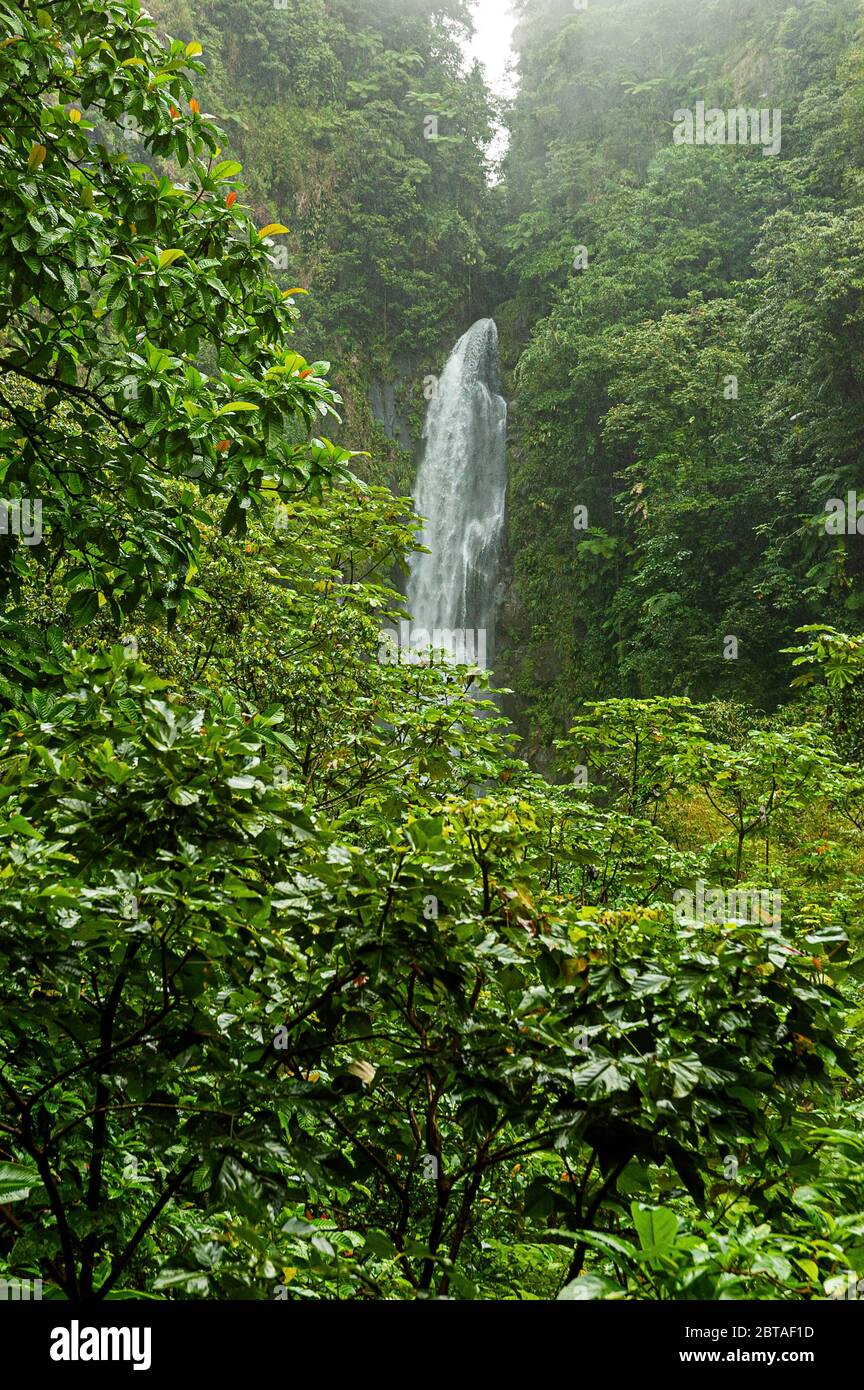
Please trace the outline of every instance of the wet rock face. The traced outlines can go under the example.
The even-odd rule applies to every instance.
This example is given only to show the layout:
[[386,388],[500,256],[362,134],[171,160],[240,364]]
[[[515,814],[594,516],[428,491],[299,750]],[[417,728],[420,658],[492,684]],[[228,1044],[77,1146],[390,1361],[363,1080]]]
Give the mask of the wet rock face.
[[398,404],[397,395],[401,382],[389,380],[385,381],[373,381],[369,389],[369,401],[372,412],[386,435],[405,449],[410,451],[413,447],[410,423]]

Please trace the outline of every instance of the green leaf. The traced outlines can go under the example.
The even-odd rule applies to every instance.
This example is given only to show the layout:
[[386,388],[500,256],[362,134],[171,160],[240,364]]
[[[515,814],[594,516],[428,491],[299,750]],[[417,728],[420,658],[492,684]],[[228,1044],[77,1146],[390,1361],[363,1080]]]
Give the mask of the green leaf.
[[0,1204],[24,1200],[28,1197],[31,1191],[40,1184],[41,1180],[35,1166],[4,1162],[0,1164]]
[[79,590],[71,595],[67,602],[65,611],[75,626],[82,626],[92,621],[100,609],[98,593],[92,590]]
[[40,832],[23,816],[16,815],[0,825],[0,836],[13,835],[23,835],[29,838],[36,839],[41,838]]
[[650,1256],[665,1252],[674,1244],[679,1225],[678,1217],[666,1208],[648,1208],[634,1202],[630,1207],[637,1233],[643,1252]]
[[567,1284],[558,1295],[558,1300],[571,1301],[593,1301],[619,1297],[623,1297],[623,1292],[610,1278],[594,1273],[585,1273]]

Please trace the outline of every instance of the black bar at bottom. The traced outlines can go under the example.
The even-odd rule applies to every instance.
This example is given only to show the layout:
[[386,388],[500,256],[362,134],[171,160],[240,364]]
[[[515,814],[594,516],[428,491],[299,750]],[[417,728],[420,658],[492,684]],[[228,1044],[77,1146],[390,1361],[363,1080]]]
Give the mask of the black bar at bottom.
[[395,1372],[400,1360],[398,1348],[413,1349],[407,1363],[420,1379],[469,1367],[511,1378],[515,1369],[512,1358],[518,1349],[521,1367],[600,1365],[611,1375],[628,1371],[641,1375],[676,1371],[686,1380],[713,1366],[730,1371],[757,1369],[769,1379],[799,1366],[823,1375],[854,1365],[862,1330],[861,1301],[788,1302],[586,1303],[469,1303],[430,1299],[426,1303],[322,1302],[234,1303],[123,1301],[84,1305],[61,1302],[0,1302],[0,1329],[6,1365],[13,1349],[26,1368],[59,1383],[130,1374],[142,1377],[176,1372],[215,1376],[219,1385],[230,1375],[283,1373],[290,1381],[302,1365],[316,1362],[329,1377],[343,1370],[354,1379],[361,1369]]

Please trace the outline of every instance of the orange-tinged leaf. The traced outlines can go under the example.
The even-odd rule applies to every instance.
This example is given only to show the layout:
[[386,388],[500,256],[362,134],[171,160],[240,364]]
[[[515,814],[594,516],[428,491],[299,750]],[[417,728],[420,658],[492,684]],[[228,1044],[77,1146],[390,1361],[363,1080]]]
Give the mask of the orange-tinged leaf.
[[237,200],[237,193],[234,191],[230,191],[225,200],[225,205],[227,208],[231,208]]
[[47,150],[45,146],[40,144],[34,144],[31,148],[28,158],[28,168],[33,171],[42,164],[47,154]]

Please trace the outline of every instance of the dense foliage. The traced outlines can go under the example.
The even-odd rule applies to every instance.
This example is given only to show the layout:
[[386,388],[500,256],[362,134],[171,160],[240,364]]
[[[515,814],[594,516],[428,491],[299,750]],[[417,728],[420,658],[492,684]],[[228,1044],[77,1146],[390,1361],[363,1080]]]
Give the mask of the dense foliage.
[[[233,149],[242,160],[248,199],[262,221],[283,220],[291,230],[273,258],[279,283],[310,291],[299,339],[305,354],[334,356],[335,379],[345,399],[349,436],[354,447],[376,446],[373,476],[407,490],[413,477],[410,457],[425,406],[423,384],[457,335],[490,305],[489,231],[495,197],[485,178],[494,111],[478,68],[463,74],[459,41],[469,26],[467,0],[445,0],[431,8],[422,0],[285,0],[154,0],[151,11],[170,33],[201,41],[208,55],[202,101],[224,116]],[[370,390],[379,418],[400,447],[389,444],[370,412]]]
[[[251,209],[223,135],[195,97],[203,66],[196,39],[163,41],[137,0],[58,0],[52,5],[0,2],[0,97],[11,112],[0,147],[6,216],[0,228],[0,449],[6,498],[41,503],[41,543],[13,527],[1,537],[0,783],[0,1260],[5,1277],[41,1277],[49,1298],[820,1298],[842,1296],[864,1276],[860,1055],[861,891],[860,639],[824,625],[790,636],[803,693],[787,709],[760,718],[731,700],[614,688],[539,730],[556,739],[554,779],[531,769],[478,670],[378,660],[381,620],[402,610],[396,581],[415,543],[411,501],[357,476],[364,463],[320,433],[342,406],[325,363],[297,352],[298,300],[270,265],[284,227]],[[651,488],[697,518],[708,504],[695,452],[684,499],[661,465],[699,391],[675,366],[705,350],[693,373],[720,370],[720,341],[756,331],[712,269],[685,311],[657,291],[655,315],[585,341],[618,393],[602,427],[623,455],[635,432],[651,444]],[[342,0],[294,23],[296,71],[263,25],[260,62],[303,104],[304,82],[344,81],[318,26],[347,26],[354,8]],[[531,376],[566,291],[519,368],[526,439],[551,405]],[[259,31],[230,29],[237,6],[208,6],[226,54]],[[793,309],[766,252],[776,331],[793,335]],[[622,578],[616,621],[624,626],[647,560]],[[398,7],[419,46],[428,29],[423,7]],[[832,307],[815,285],[798,307],[815,322]],[[815,208],[806,235],[828,255],[833,241]],[[332,263],[327,313],[351,311]],[[561,463],[556,431],[573,425],[548,422],[548,467]],[[369,41],[380,83],[391,52]],[[804,335],[814,374],[826,341]],[[590,531],[599,565],[614,537]],[[524,502],[525,472],[516,478],[514,527]],[[735,444],[715,464],[732,479]],[[699,440],[719,429],[703,407]],[[731,527],[743,503],[722,500]]]
[[[538,745],[561,733],[576,701],[597,693],[721,695],[770,708],[786,696],[791,672],[777,654],[803,622],[854,622],[862,606],[860,537],[826,530],[826,504],[856,489],[861,448],[860,12],[856,0],[821,3],[615,3],[575,12],[564,0],[524,0],[516,39],[521,77],[505,171],[509,213],[502,237],[513,289],[501,315],[516,374],[510,525],[514,572],[508,615],[509,679],[522,697],[525,724]],[[780,149],[772,156],[751,145],[674,144],[674,112],[707,108],[763,108],[782,116]]]

